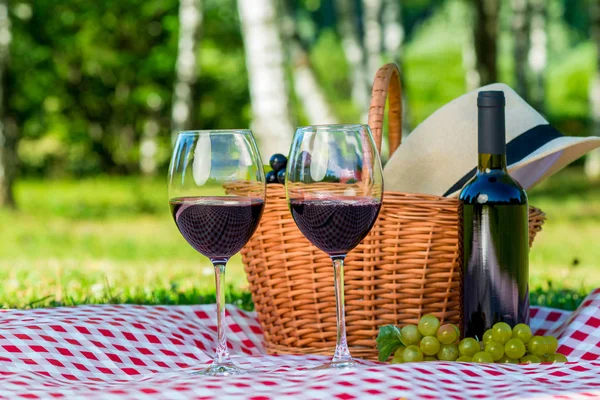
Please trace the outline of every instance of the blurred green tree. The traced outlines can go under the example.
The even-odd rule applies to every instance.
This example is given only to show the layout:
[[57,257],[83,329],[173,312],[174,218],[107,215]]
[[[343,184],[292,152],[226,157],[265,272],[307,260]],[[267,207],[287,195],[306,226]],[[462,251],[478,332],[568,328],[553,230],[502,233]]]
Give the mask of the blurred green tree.
[[[590,9],[590,34],[596,48],[595,73],[594,77],[590,84],[589,96],[591,108],[592,132],[595,136],[600,136],[600,2],[591,0],[589,5]],[[585,173],[591,179],[595,180],[600,178],[600,149],[596,149],[587,156],[585,164]]]
[[527,102],[529,97],[528,72],[527,56],[529,52],[530,46],[529,36],[530,34],[530,20],[531,8],[528,0],[511,0],[511,6],[513,15],[512,20],[512,32],[514,39],[514,48],[513,52],[514,56],[516,85],[515,89]]
[[[265,122],[259,133],[291,138],[294,125],[320,121],[363,122],[375,65],[390,61],[400,62],[414,126],[442,105],[477,85],[475,77],[495,67],[496,79],[515,85],[522,95],[542,89],[546,117],[564,133],[584,135],[592,131],[593,92],[590,86],[597,67],[597,44],[590,37],[593,0],[514,0],[510,2],[462,0],[417,0],[406,2],[387,0],[263,0],[276,20],[272,21],[281,49],[244,49],[244,38],[251,40],[235,0],[107,0],[99,3],[80,0],[3,0],[9,13],[0,16],[0,35],[0,70],[2,74],[0,164],[4,167],[0,179],[9,182],[16,176],[16,160],[20,176],[80,176],[100,174],[164,173],[170,154],[173,130],[249,127],[256,101],[252,102],[250,93],[257,82],[249,65],[278,63],[280,75],[264,74],[274,84],[286,87],[260,106]],[[516,4],[542,4],[543,23],[510,28],[511,21],[521,18]],[[287,127],[275,129],[274,117],[279,106],[286,103]],[[3,200],[10,201],[9,184],[1,183]],[[200,10],[196,19],[182,9],[190,5]],[[280,7],[285,1],[290,10],[283,21]],[[244,1],[256,15],[259,3]],[[535,75],[530,61],[542,60]],[[283,22],[292,31],[281,32]],[[184,53],[190,62],[178,62]],[[539,39],[534,52],[534,35]]]
[[23,133],[19,153],[29,173],[50,174],[80,174],[103,172],[138,172],[138,136],[150,115],[157,114],[158,124],[169,127],[169,117],[162,111],[170,103],[177,29],[176,0],[170,0],[150,3],[136,0],[108,0],[103,2],[39,0],[29,5],[31,12],[16,19],[12,69],[16,72],[8,106],[14,111]]
[[496,82],[498,77],[497,66],[498,22],[498,18],[500,7],[500,0],[473,0],[473,5],[475,10],[474,29],[474,45],[476,57],[476,64],[479,77],[479,85],[485,85],[491,83]]
[[15,202],[13,190],[14,181],[16,176],[17,168],[16,145],[17,147],[18,133],[17,128],[13,118],[7,110],[6,104],[6,100],[8,88],[7,82],[10,81],[8,68],[11,37],[11,24],[8,5],[8,0],[0,0],[0,206],[15,207]]

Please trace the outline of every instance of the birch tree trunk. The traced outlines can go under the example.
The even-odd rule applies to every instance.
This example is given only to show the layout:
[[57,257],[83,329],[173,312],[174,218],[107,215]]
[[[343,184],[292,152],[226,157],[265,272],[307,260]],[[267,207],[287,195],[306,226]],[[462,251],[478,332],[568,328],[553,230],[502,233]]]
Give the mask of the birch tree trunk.
[[[477,89],[480,85],[481,80],[479,72],[477,68],[477,57],[475,49],[475,32],[473,27],[473,31],[467,29],[462,41],[462,63],[465,74],[465,84],[467,92]],[[469,26],[475,26],[475,16],[472,7],[466,7],[463,12],[460,13],[459,17],[464,21],[470,21]]]
[[139,165],[141,173],[146,176],[152,176],[156,175],[157,169],[156,155],[158,151],[157,137],[160,130],[156,117],[151,117],[145,122],[140,143],[140,165]]
[[8,0],[0,0],[0,206],[15,207],[15,201],[13,191],[13,186],[16,175],[17,163],[16,148],[17,150],[17,124],[6,119],[7,97],[5,90],[5,85],[8,66],[9,52],[9,47],[11,39],[10,19],[8,9]]
[[294,90],[311,125],[324,124],[336,124],[338,121],[317,79],[311,66],[307,51],[301,44],[297,36],[291,36],[289,42],[293,63],[293,72]]
[[[161,98],[158,94],[154,93],[147,97],[147,103],[151,110],[151,112],[144,124],[139,145],[140,158],[139,161],[139,169],[144,176],[152,176],[156,175],[158,166],[156,156],[158,153],[158,135],[160,131],[158,114],[162,108],[163,103]],[[185,127],[172,131],[172,142],[174,142],[177,132],[184,129],[188,129],[189,125]]]
[[274,153],[287,153],[294,131],[294,127],[291,118],[288,91],[284,69],[284,49],[281,38],[276,5],[273,0],[238,0],[238,10],[243,33],[246,61],[249,77],[253,116],[252,129],[257,138],[263,161],[267,160]]
[[360,111],[361,115],[361,121],[366,122],[368,115],[368,110],[370,99],[368,80],[365,65],[365,52],[358,34],[357,22],[357,14],[353,0],[335,0],[336,11],[338,20],[337,24],[342,41],[343,50],[352,72],[351,80],[352,88],[352,99]]
[[294,91],[311,125],[326,124],[334,124],[338,123],[337,119],[318,80],[310,61],[309,54],[309,49],[298,33],[298,27],[297,27],[292,6],[293,1],[282,1],[283,17],[282,32],[287,44],[287,50],[292,61],[292,67]]
[[497,81],[497,44],[498,28],[499,0],[473,0],[475,8],[474,44],[476,59],[476,66],[479,76],[481,85],[492,83]]
[[[592,134],[596,136],[600,136],[600,3],[596,1],[590,1],[591,36],[596,46],[596,72],[591,84],[589,92],[591,113],[593,128]],[[585,161],[584,170],[588,178],[593,179],[600,179],[600,148],[594,150],[588,154]]]
[[367,86],[370,87],[374,76],[381,64],[382,54],[382,25],[380,20],[383,4],[382,0],[362,0],[363,12],[364,37],[363,41],[366,52],[366,70]]
[[545,71],[547,64],[547,37],[546,28],[547,12],[545,0],[530,0],[531,14],[530,43],[530,48],[528,58],[529,65],[533,76],[530,94],[531,103],[538,111],[543,112],[544,108],[545,90],[544,91],[545,79]]
[[403,42],[405,35],[402,19],[402,9],[401,2],[394,0],[384,0],[382,17],[383,25],[383,46],[386,60],[396,63],[400,68],[400,76],[402,87],[402,125],[403,137],[406,137],[412,129],[410,108],[405,87],[405,74],[403,66]]
[[402,10],[401,3],[396,0],[384,0],[382,17],[383,27],[383,45],[386,58],[399,65],[401,65],[403,60],[403,50],[402,45],[405,37],[405,33],[402,21]]
[[529,98],[528,77],[528,68],[529,40],[529,20],[530,20],[528,0],[512,0],[511,4],[513,13],[512,20],[512,27],[514,42],[514,54],[516,82],[516,90],[527,102]]
[[177,76],[174,88],[174,93],[172,111],[172,141],[174,142],[179,131],[185,130],[191,128],[193,105],[193,90],[197,77],[197,51],[202,24],[203,17],[201,0],[180,0],[179,11],[179,28],[178,51],[176,63],[176,72]]

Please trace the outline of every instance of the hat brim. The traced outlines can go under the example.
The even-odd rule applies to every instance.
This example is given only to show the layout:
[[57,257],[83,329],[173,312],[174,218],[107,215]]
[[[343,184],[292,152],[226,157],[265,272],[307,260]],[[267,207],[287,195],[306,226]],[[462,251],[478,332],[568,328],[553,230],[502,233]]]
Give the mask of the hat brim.
[[[547,143],[524,158],[508,166],[508,169],[512,176],[527,190],[533,187],[543,180],[551,176],[576,160],[588,152],[600,147],[600,137],[582,137],[562,136]],[[457,197],[461,190],[456,190],[447,197]]]
[[511,88],[505,84],[497,83],[477,89],[449,102],[433,113],[414,130],[390,157],[384,169],[384,178],[387,190],[402,192],[431,194],[441,196],[456,197],[464,186],[476,173],[478,147],[477,142],[478,119],[477,106],[478,92],[482,90],[500,90],[504,92],[506,100],[505,112],[507,161],[513,177],[528,189],[595,148],[600,147],[600,137],[582,137],[564,136],[553,127],[534,109]]

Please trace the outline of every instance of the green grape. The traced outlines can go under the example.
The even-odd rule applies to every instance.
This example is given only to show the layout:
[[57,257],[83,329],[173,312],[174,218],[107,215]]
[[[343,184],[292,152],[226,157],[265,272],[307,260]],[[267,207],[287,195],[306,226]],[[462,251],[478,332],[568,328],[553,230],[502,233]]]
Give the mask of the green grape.
[[394,357],[401,357],[403,353],[404,349],[405,351],[406,346],[401,345],[395,352],[394,355]]
[[464,356],[461,356],[455,361],[460,362],[465,362],[469,363],[472,362],[472,357],[467,356],[463,355]]
[[519,359],[514,359],[509,357],[505,354],[503,357],[496,361],[496,363],[504,363],[517,364],[519,363]]
[[423,361],[428,362],[434,361],[438,361],[438,359],[436,357],[432,356],[425,356],[423,360]]
[[437,358],[441,361],[454,361],[459,357],[459,353],[458,348],[456,344],[442,344],[437,354]]
[[558,348],[558,342],[556,338],[552,336],[547,336],[543,337],[545,338],[547,345],[547,353],[549,354],[555,354]]
[[486,345],[485,348],[485,352],[489,353],[492,357],[494,361],[496,361],[500,359],[504,354],[504,345],[494,340],[490,340]]
[[492,339],[497,342],[504,344],[512,337],[512,331],[511,326],[504,322],[499,322],[494,324],[492,328]]
[[493,330],[489,329],[485,331],[482,340],[482,342],[484,346],[486,345],[488,341],[492,340],[492,331]]
[[541,362],[540,358],[535,355],[531,354],[525,356],[520,359],[520,363],[523,364],[539,363]]
[[539,357],[542,364],[543,363],[552,363],[551,359],[551,355],[544,355]]
[[472,362],[479,363],[493,363],[494,361],[492,356],[490,353],[483,351],[475,353],[472,358]]
[[403,355],[403,361],[406,362],[418,362],[423,361],[424,356],[421,350],[418,346],[414,345],[410,345],[404,350]]
[[569,360],[563,354],[559,353],[554,353],[556,354],[550,354],[546,356],[544,356],[543,362],[552,363],[562,362],[566,362]]
[[454,343],[457,344],[459,343],[461,334],[460,330],[455,324],[451,324],[451,326],[455,329],[457,338]]
[[521,339],[524,343],[528,343],[529,341],[532,337],[532,333],[530,327],[525,324],[521,323],[516,325],[515,326],[512,331],[512,337],[514,338]]
[[401,329],[401,333],[402,341],[406,346],[414,345],[418,345],[422,338],[422,336],[418,329],[416,325],[406,325]]
[[553,357],[553,362],[557,362],[561,363],[564,362],[568,362],[568,358],[564,355],[560,353],[556,353],[552,355]]
[[437,339],[443,344],[450,344],[456,341],[459,337],[454,327],[450,324],[444,324],[438,329],[437,334]]
[[479,342],[473,338],[464,338],[459,344],[459,352],[461,356],[465,356],[472,357],[473,355],[481,350]]
[[402,357],[398,358],[394,357],[391,362],[391,364],[400,364],[404,362]]
[[429,314],[422,316],[418,324],[418,329],[420,333],[424,336],[435,336],[440,325],[440,321],[435,315]]
[[437,338],[436,338],[432,336],[424,336],[420,343],[420,347],[423,353],[424,354],[430,356],[437,354],[440,348],[440,343]]
[[392,362],[393,364],[402,363],[403,361],[403,353],[406,348],[405,346],[401,346],[395,351],[394,356]]
[[548,346],[547,342],[544,337],[540,336],[533,336],[527,344],[527,348],[530,353],[538,357],[548,353]]
[[520,339],[516,338],[511,338],[505,343],[504,350],[507,356],[514,359],[519,359],[524,356],[526,352],[526,348],[524,343]]

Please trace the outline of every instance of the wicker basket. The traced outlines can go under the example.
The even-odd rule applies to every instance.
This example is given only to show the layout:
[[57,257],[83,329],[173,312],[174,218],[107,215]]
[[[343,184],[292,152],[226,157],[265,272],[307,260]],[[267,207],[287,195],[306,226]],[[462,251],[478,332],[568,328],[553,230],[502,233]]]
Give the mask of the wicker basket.
[[[460,324],[460,286],[461,248],[459,238],[459,202],[455,199],[426,195],[392,192],[385,192],[383,204],[378,220],[370,233],[357,248],[348,254],[345,264],[345,286],[346,320],[349,346],[354,356],[373,359],[377,356],[375,340],[380,325],[416,323],[422,314],[432,313],[449,322]],[[269,353],[297,353],[333,354],[336,342],[336,313],[331,259],[323,252],[311,245],[296,227],[286,203],[285,191],[283,185],[269,185],[265,210],[257,231],[242,251],[242,257],[256,310],[265,335],[266,348]],[[380,147],[385,103],[389,98],[389,145],[392,152],[401,142],[401,92],[398,68],[393,64],[387,64],[378,71],[374,83],[369,121],[376,142]],[[543,223],[544,215],[539,209],[530,208],[530,244]],[[230,188],[231,192],[244,193],[244,187]]]

